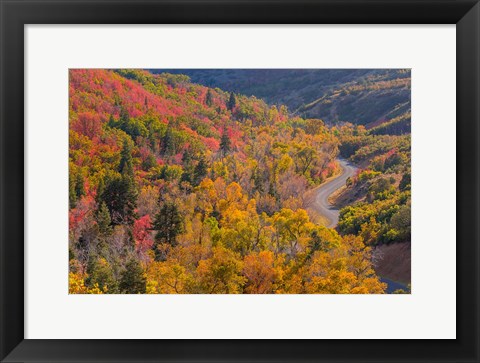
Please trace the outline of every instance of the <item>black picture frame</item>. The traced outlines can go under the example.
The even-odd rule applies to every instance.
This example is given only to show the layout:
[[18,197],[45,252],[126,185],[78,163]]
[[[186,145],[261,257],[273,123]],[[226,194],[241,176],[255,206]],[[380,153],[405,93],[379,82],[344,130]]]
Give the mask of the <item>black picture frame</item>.
[[[479,164],[480,10],[479,0],[326,0],[308,1],[280,0],[276,1],[258,0],[230,1],[200,0],[196,1],[122,0],[77,1],[59,0],[0,0],[1,26],[1,91],[0,226],[1,287],[0,298],[0,360],[7,362],[135,362],[139,361],[180,362],[308,362],[479,362]],[[457,56],[457,151],[457,339],[453,340],[30,340],[24,339],[24,150],[24,25],[29,24],[154,24],[158,23],[180,23],[203,24],[211,23],[278,24],[456,24]]]

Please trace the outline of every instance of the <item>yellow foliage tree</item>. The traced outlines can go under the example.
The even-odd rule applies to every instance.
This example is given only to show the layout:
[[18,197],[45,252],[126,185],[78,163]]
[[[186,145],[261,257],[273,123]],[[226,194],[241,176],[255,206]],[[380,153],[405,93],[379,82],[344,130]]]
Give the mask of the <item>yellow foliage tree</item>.
[[274,243],[277,251],[280,252],[287,250],[292,257],[298,252],[306,247],[311,237],[311,231],[316,227],[310,220],[307,212],[303,209],[298,209],[294,211],[290,209],[284,208],[272,217],[272,223],[276,230]]
[[221,246],[213,247],[213,256],[208,259],[200,261],[196,270],[197,279],[199,292],[214,294],[233,294],[242,293],[246,279],[242,274],[243,264],[234,252]]
[[96,283],[92,288],[85,286],[85,275],[79,273],[69,272],[69,294],[102,294],[104,293],[99,287]]
[[245,289],[246,292],[252,294],[258,294],[273,293],[274,291],[276,281],[281,275],[281,269],[276,267],[274,254],[270,251],[262,251],[258,253],[252,253],[244,258],[244,264],[243,273],[248,280]]
[[180,264],[176,259],[170,259],[164,262],[152,262],[147,269],[147,292],[153,294],[175,294],[188,293],[187,287],[191,282],[192,277],[186,270],[186,268]]

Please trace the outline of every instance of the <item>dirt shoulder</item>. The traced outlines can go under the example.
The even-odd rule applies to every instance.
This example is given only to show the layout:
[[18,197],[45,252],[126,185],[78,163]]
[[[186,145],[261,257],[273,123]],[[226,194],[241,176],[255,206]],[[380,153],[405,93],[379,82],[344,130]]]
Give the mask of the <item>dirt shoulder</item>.
[[394,243],[386,245],[382,245],[375,247],[374,251],[375,269],[376,273],[381,276],[406,285],[411,283],[411,242],[404,242],[400,243]]

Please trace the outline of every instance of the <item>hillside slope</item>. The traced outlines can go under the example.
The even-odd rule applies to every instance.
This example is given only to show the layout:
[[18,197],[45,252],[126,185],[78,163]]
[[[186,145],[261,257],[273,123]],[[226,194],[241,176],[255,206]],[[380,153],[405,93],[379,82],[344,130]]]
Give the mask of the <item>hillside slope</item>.
[[342,293],[383,293],[386,287],[376,275],[371,262],[373,250],[358,236],[340,234],[313,222],[305,208],[304,196],[307,190],[321,183],[337,171],[336,157],[339,151],[338,130],[327,128],[321,120],[291,116],[285,107],[270,106],[262,100],[191,83],[186,75],[154,74],[138,70],[70,69],[69,86],[69,235],[69,293],[202,293]]
[[400,69],[311,69],[307,70],[291,69],[174,69],[167,72],[186,74],[195,82],[261,98],[271,104],[286,104],[290,111],[307,118],[320,118],[330,124],[341,122],[348,122],[364,125],[386,122],[407,112],[410,108],[410,70]]

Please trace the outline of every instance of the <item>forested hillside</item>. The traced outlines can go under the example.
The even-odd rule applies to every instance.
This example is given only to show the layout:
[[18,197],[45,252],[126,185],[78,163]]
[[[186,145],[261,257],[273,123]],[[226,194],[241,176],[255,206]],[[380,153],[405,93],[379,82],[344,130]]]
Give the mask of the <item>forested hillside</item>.
[[[393,136],[379,125],[371,130],[347,124],[331,128],[318,118],[303,116],[309,112],[290,112],[286,106],[271,106],[259,98],[192,83],[186,75],[164,73],[158,74],[137,70],[70,70],[69,233],[70,293],[384,293],[386,286],[375,273],[372,258],[372,247],[376,244],[409,239],[406,217],[410,207],[409,179],[410,135]],[[348,185],[356,190],[366,190],[365,197],[342,209],[338,230],[326,228],[315,222],[306,207],[305,193],[340,172],[336,159],[340,155],[363,165],[361,171]],[[345,70],[344,78],[331,76],[331,85],[325,86],[324,96],[342,83],[358,82]],[[393,82],[403,74],[396,71],[388,75],[367,70],[363,77],[378,76],[378,82]],[[313,82],[311,100],[317,99]]]
[[[269,69],[180,69],[168,71],[188,75],[195,82],[248,95],[254,95],[265,100],[270,104],[286,104],[293,114],[308,118],[319,118],[330,124],[337,124],[343,122],[350,122],[354,124],[365,125],[370,128],[395,119],[402,118],[402,127],[382,128],[381,133],[401,134],[409,132],[410,112],[410,70],[402,69]],[[408,128],[404,125],[408,121]]]
[[347,183],[347,189],[343,192],[351,198],[345,207],[341,209],[338,230],[343,234],[351,234],[360,235],[368,245],[375,245],[383,243],[410,241],[411,205],[411,146],[410,135],[395,136],[387,135],[375,135],[366,131],[361,125],[354,127],[342,127],[340,139],[341,144],[340,149],[343,156],[362,166],[358,174]]
[[409,134],[396,136],[377,134],[375,129],[368,131],[362,126],[342,126],[339,134],[341,155],[350,160],[361,167],[356,176],[347,181],[347,186],[334,196],[333,201],[341,209],[337,229],[342,235],[351,234],[360,236],[367,245],[374,246],[374,258],[377,271],[385,273],[382,277],[388,277],[409,285],[411,280],[411,174],[411,139]]

